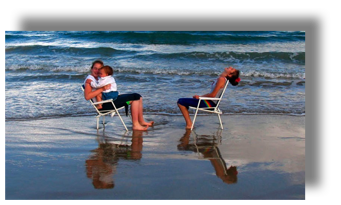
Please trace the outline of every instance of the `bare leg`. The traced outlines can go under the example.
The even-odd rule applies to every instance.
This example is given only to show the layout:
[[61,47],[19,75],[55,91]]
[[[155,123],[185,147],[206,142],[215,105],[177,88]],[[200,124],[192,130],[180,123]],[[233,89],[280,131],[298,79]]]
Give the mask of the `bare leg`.
[[[102,101],[102,93],[101,93],[96,96],[96,100],[97,102]],[[102,109],[102,104],[98,104],[96,105],[97,109]]]
[[152,126],[154,123],[154,121],[147,122],[144,120],[143,113],[143,103],[142,96],[139,101],[139,108],[138,112],[139,110],[138,117],[139,123],[144,126]]
[[179,109],[180,107],[180,111],[181,111],[184,118],[186,122],[186,129],[191,129],[192,125],[192,123],[189,113],[188,109],[184,106],[179,104],[178,105]]
[[131,104],[131,111],[133,127],[133,130],[147,130],[148,128],[148,124],[146,127],[142,126],[139,122],[139,100],[137,101],[132,101]]

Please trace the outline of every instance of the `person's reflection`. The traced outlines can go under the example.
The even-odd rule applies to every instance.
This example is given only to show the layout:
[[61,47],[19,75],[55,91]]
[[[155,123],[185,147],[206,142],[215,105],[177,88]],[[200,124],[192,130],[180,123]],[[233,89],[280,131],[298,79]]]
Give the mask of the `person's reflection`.
[[[131,141],[131,145],[115,142],[113,138],[109,138],[105,136],[103,130],[103,135],[98,135],[97,138],[99,144],[98,148],[92,150],[93,154],[86,160],[86,172],[88,178],[92,179],[93,184],[94,188],[99,189],[109,189],[114,188],[114,176],[116,172],[116,168],[118,164],[118,160],[123,158],[129,160],[140,160],[142,157],[142,144],[143,140],[142,135],[142,131],[133,131]],[[122,139],[127,139],[127,136],[123,136]]]
[[238,174],[236,166],[230,166],[228,169],[224,160],[221,155],[219,148],[217,146],[221,136],[220,134],[214,135],[197,135],[193,132],[194,136],[194,140],[192,142],[190,139],[191,130],[186,130],[184,136],[180,139],[180,143],[178,146],[178,150],[184,150],[198,152],[202,154],[204,158],[209,160],[214,168],[217,176],[225,183],[231,184],[237,182],[237,174]]

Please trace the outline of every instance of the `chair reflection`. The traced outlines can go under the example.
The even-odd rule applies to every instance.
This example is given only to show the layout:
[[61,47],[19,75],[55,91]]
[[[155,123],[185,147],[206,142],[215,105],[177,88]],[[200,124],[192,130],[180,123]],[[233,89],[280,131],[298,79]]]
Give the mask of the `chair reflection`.
[[[180,138],[180,143],[178,146],[178,150],[191,151],[199,154],[200,158],[208,159],[211,163],[216,172],[216,176],[220,178],[223,182],[228,184],[232,184],[237,182],[237,167],[231,165],[228,169],[218,147],[221,143],[221,139],[222,131],[220,128],[215,134],[211,135],[199,135],[194,132],[195,131],[187,130],[186,131],[182,138]],[[194,136],[191,139],[191,133]]]
[[124,135],[118,138],[107,136],[105,134],[105,129],[102,131],[97,131],[98,148],[91,150],[92,154],[88,158],[86,161],[86,173],[88,178],[92,179],[93,186],[97,189],[111,189],[115,187],[114,181],[114,177],[118,163],[119,159],[132,160],[140,160],[142,157],[142,144],[143,142],[142,131],[133,131],[131,136],[128,135],[129,132],[125,132]]

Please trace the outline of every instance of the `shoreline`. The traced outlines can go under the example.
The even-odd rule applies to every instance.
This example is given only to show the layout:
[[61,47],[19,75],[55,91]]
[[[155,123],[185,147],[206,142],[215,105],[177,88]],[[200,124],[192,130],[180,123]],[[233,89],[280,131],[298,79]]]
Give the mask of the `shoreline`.
[[[145,115],[145,119],[155,121],[155,126],[145,131],[132,131],[130,117],[122,116],[129,130],[126,132],[118,117],[106,118],[105,129],[96,130],[96,118],[91,116],[69,117],[23,121],[6,121],[6,167],[5,171],[6,185],[6,199],[305,199],[305,116],[269,115],[222,115],[224,130],[219,129],[219,121],[215,115],[198,117],[193,131],[185,131],[185,123],[182,116]],[[225,169],[235,167],[238,175],[231,177],[223,174]],[[99,183],[98,178],[111,183],[105,190],[103,182]],[[31,185],[28,190],[23,184]],[[195,188],[188,190],[188,184]],[[253,187],[263,187],[257,190]]]
[[[27,118],[11,118],[9,119],[5,117],[5,122],[16,121],[30,121],[41,120],[56,119],[72,117],[76,118],[79,117],[88,117],[97,116],[94,114],[85,114],[83,115],[73,115],[55,116],[47,117]],[[288,113],[226,113],[228,114],[223,114],[220,116],[255,116],[259,115],[260,116],[268,116],[266,115],[273,116],[285,116],[300,117],[304,117],[307,115],[304,113],[300,114]],[[182,117],[182,113],[174,114],[165,113],[150,114],[146,113],[148,114],[144,114],[144,116],[156,116],[175,117]],[[213,114],[199,113],[198,112],[198,116],[209,116]],[[120,112],[121,116],[125,118],[125,114]],[[193,114],[191,112],[190,114],[191,118],[193,118]]]

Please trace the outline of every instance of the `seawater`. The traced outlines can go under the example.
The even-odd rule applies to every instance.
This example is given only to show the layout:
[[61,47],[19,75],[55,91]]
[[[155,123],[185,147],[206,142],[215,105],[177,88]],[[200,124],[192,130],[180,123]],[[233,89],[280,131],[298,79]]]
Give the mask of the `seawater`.
[[276,114],[305,115],[305,31],[299,31],[196,31],[140,31],[33,31],[5,31],[5,74],[6,120],[19,120],[60,117],[65,116],[79,116],[93,114],[93,108],[85,101],[80,87],[85,77],[89,74],[92,61],[99,59],[103,60],[105,64],[114,68],[114,76],[117,82],[119,93],[137,92],[143,96],[145,114],[181,115],[176,103],[178,98],[208,93],[211,82],[222,72],[225,67],[231,66],[241,70],[241,81],[239,86],[229,86],[224,98],[221,108],[224,114]]

